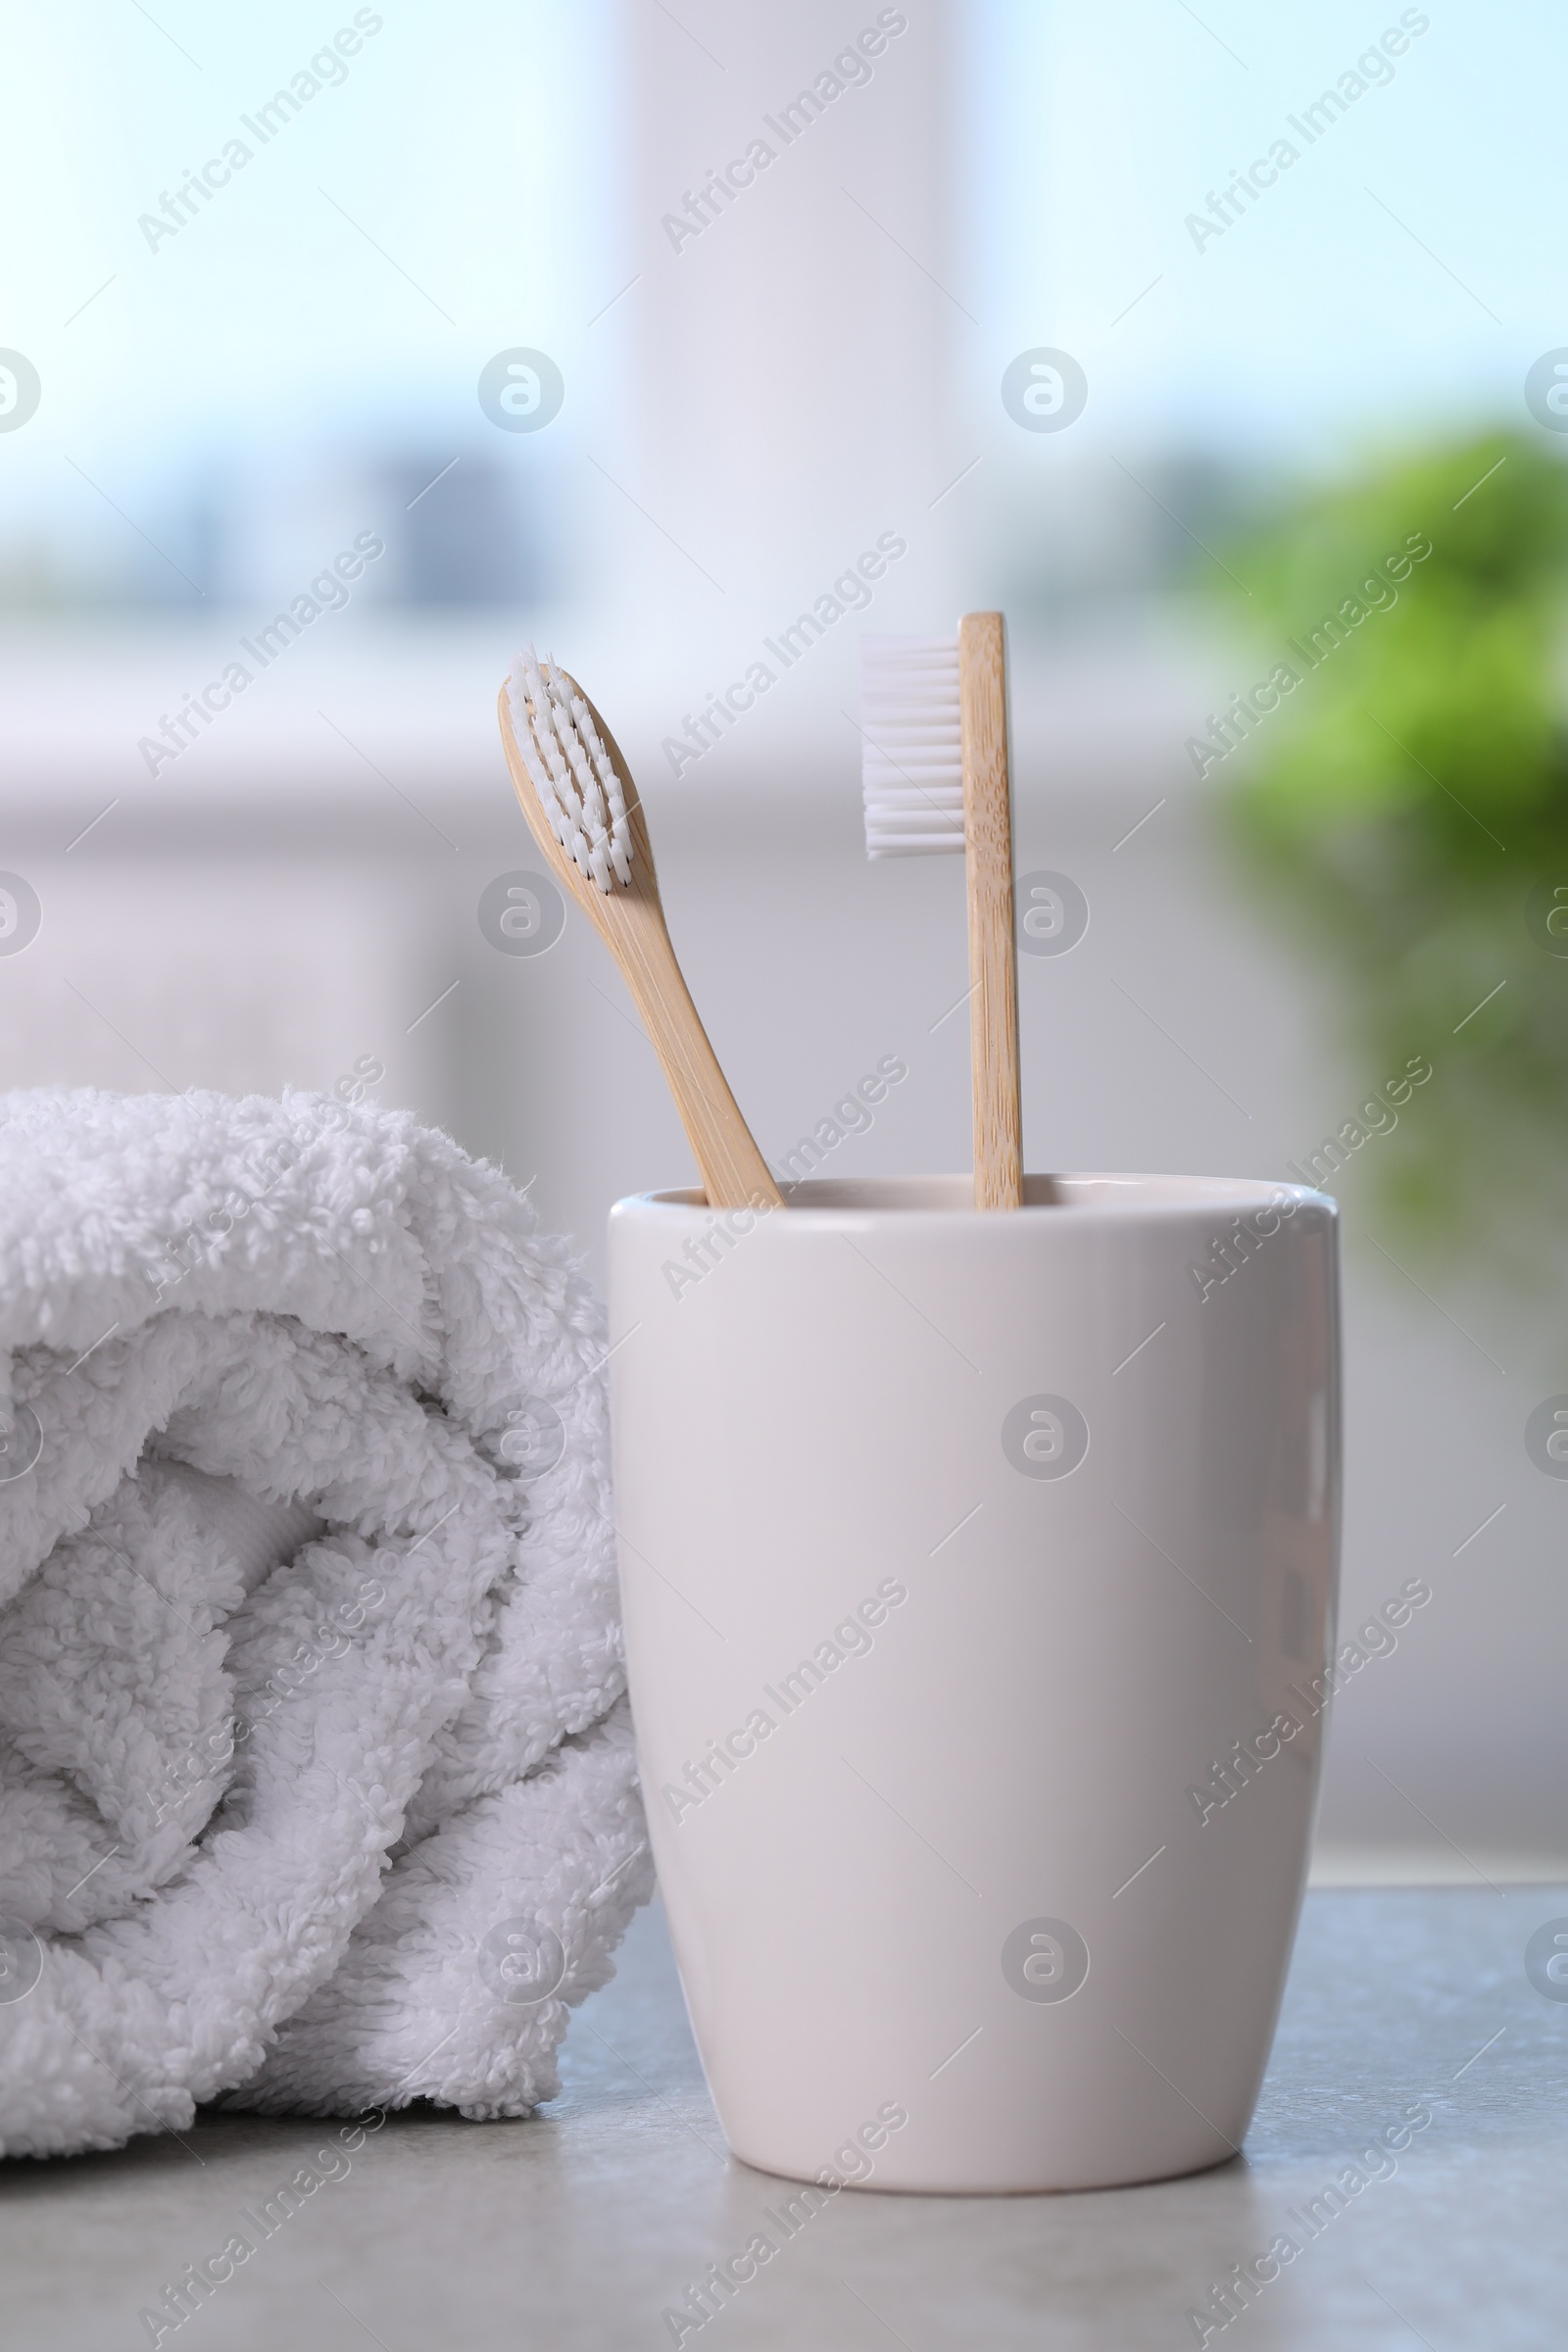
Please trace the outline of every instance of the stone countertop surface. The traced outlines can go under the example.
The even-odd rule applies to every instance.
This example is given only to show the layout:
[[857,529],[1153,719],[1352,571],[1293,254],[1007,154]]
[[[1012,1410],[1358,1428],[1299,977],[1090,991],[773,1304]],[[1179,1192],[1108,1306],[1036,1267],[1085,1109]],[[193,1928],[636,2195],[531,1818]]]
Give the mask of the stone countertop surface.
[[[1077,2194],[964,2199],[844,2192],[815,2214],[686,2343],[710,2352],[946,2352],[946,2347],[1123,2352],[1197,2344],[1204,2307],[1207,2343],[1318,2352],[1499,2352],[1568,2345],[1568,2005],[1536,1989],[1523,1959],[1532,1933],[1568,1912],[1568,1887],[1334,1889],[1309,1894],[1266,2084],[1243,2155],[1211,2173],[1147,2187]],[[423,2111],[391,2118],[182,2325],[160,2339],[184,2351],[447,2351],[629,2352],[677,2340],[664,2314],[794,2191],[727,2155],[689,2031],[659,1907],[634,1921],[613,1982],[575,2013],[564,2054],[562,2095],[528,2122],[480,2125]],[[146,2138],[112,2156],[0,2164],[0,2343],[7,2352],[110,2352],[153,2340],[138,2315],[187,2264],[210,2257],[334,2130],[319,2123],[204,2114],[182,2138]],[[1412,2106],[1431,2114],[1393,2168],[1337,2203],[1322,2192]],[[1221,2328],[1212,2291],[1284,2233],[1300,2250]]]

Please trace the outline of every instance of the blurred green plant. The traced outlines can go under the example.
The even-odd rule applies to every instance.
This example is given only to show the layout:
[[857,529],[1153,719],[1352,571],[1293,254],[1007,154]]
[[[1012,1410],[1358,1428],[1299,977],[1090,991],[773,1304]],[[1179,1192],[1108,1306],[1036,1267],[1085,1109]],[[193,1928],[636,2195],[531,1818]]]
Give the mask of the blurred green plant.
[[1355,1160],[1406,1231],[1433,1248],[1478,1243],[1539,1275],[1542,1237],[1568,1238],[1568,733],[1564,723],[1563,663],[1568,604],[1568,468],[1520,436],[1497,434],[1422,455],[1298,500],[1226,553],[1266,654],[1298,676],[1271,710],[1234,725],[1237,778],[1222,797],[1232,832],[1258,886],[1339,977],[1357,1058],[1372,1086],[1421,1054],[1435,1071],[1393,1135]]

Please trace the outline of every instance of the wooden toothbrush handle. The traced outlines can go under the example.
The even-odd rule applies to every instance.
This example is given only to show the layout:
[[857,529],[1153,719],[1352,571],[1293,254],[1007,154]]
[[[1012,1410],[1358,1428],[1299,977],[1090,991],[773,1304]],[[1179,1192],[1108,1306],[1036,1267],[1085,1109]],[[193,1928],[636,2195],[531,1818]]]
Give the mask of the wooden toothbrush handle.
[[979,1208],[1018,1208],[1023,1200],[1011,826],[1003,614],[996,612],[965,614],[959,625],[959,675],[969,943],[975,1205]]
[[659,906],[632,894],[606,906],[624,979],[660,1059],[700,1172],[710,1207],[783,1206],[782,1195],[742,1116],[684,981]]

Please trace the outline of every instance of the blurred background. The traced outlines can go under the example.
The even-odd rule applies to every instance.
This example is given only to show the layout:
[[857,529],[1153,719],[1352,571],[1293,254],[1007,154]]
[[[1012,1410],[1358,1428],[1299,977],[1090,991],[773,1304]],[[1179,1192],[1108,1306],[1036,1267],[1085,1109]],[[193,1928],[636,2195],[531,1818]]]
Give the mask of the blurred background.
[[[1568,1110],[1568,809],[1561,743],[1568,333],[1557,255],[1566,23],[1547,6],[1275,10],[1256,0],[921,0],[745,7],[717,0],[460,0],[434,11],[66,4],[12,12],[0,178],[10,229],[0,345],[0,1026],[3,1083],[249,1091],[359,1081],[502,1161],[598,1270],[611,1201],[693,1174],[652,1054],[608,959],[573,917],[542,954],[499,926],[510,879],[538,868],[498,756],[493,701],[515,647],[533,635],[589,684],[643,784],[676,947],[744,1111],[776,1165],[883,1055],[908,1063],[873,1122],[827,1147],[832,1174],[959,1168],[969,1155],[961,861],[865,862],[858,799],[857,664],[861,630],[929,631],[1001,604],[1012,629],[1017,862],[1063,911],[1019,972],[1029,1165],[1276,1175],[1316,1162],[1346,1205],[1349,1431],[1344,1630],[1420,1575],[1435,1597],[1337,1703],[1316,1870],[1327,1881],[1563,1877],[1568,1479],[1540,1434],[1568,1379],[1558,1196]],[[833,585],[878,543],[890,558],[867,606]],[[752,708],[704,719],[715,697],[751,674]],[[1417,1060],[1432,1072],[1393,1109],[1387,1084]]]

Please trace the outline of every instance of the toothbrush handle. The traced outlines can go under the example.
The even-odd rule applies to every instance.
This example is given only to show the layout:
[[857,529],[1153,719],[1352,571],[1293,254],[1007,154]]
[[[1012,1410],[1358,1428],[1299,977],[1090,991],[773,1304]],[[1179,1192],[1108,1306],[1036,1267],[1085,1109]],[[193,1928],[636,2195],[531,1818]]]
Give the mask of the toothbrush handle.
[[602,903],[601,923],[617,956],[626,984],[661,1063],[697,1163],[710,1207],[782,1206],[782,1196],[740,1111],[684,981],[658,903],[642,897],[635,884],[630,892]]
[[979,1208],[1018,1208],[1023,1200],[1012,858],[1004,621],[1000,612],[965,614],[959,627],[959,675],[969,943],[975,1205]]

